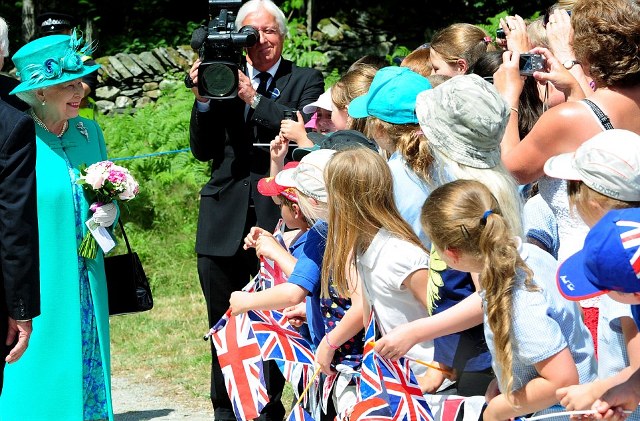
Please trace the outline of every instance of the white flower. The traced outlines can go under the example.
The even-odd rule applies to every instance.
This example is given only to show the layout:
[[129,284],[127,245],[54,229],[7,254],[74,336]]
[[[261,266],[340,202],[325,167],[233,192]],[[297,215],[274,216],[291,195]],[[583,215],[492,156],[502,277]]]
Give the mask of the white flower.
[[87,172],[86,176],[84,177],[86,182],[91,185],[94,190],[97,190],[103,187],[104,183],[108,176],[108,171],[106,171],[102,168],[96,168],[93,170],[90,168]]

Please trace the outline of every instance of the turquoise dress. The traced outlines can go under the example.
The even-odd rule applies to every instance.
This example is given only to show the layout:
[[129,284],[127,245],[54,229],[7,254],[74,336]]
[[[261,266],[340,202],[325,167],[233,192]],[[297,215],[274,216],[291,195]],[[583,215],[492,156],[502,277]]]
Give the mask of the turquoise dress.
[[61,139],[36,125],[37,145],[37,160],[36,164],[41,278],[41,315],[33,320],[33,331],[27,351],[18,362],[6,366],[3,392],[0,396],[0,420],[40,421],[45,420],[75,421],[113,419],[111,399],[108,301],[102,252],[95,260],[78,257],[77,249],[87,228],[84,223],[90,216],[90,199],[75,182],[78,176],[78,167],[82,164],[88,165],[106,159],[106,149],[102,133],[98,125],[93,121],[79,117],[69,120],[69,127]]

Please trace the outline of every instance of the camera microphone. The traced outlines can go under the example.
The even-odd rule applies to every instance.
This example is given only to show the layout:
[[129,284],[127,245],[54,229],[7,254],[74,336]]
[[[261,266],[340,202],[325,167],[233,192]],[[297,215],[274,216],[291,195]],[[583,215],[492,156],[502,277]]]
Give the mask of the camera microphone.
[[202,46],[207,37],[208,33],[206,29],[204,27],[201,27],[197,28],[193,31],[190,44],[192,49],[197,52]]

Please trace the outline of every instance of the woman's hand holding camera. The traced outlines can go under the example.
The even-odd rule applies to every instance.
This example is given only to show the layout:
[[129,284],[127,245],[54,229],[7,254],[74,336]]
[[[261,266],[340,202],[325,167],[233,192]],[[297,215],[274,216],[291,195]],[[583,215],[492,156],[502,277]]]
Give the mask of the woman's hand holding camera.
[[500,19],[500,25],[505,34],[507,42],[507,49],[521,53],[529,51],[532,47],[527,32],[527,26],[523,19],[518,15],[513,16],[509,16]]
[[510,107],[518,108],[520,95],[524,86],[524,77],[520,75],[520,52],[507,50],[503,54],[503,62],[493,76],[494,85],[502,97],[506,100]]
[[532,53],[541,54],[545,59],[546,63],[546,67],[545,71],[540,71],[534,72],[533,76],[538,82],[543,84],[551,82],[554,87],[564,93],[566,100],[578,100],[583,99],[585,95],[577,79],[572,75],[570,71],[565,68],[550,50],[540,47],[532,49]]
[[549,15],[549,19],[545,27],[548,40],[549,48],[562,64],[563,63],[568,60],[575,60],[575,54],[571,42],[573,38],[573,30],[570,21],[570,16],[566,10],[560,9],[556,9]]

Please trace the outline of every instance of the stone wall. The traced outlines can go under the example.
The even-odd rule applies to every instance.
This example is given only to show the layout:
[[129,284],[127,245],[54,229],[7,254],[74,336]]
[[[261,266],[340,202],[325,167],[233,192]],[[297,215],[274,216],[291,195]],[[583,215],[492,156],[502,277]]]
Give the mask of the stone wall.
[[102,66],[98,73],[98,86],[96,90],[96,103],[99,111],[103,114],[128,112],[144,106],[154,101],[162,95],[163,89],[182,82],[185,73],[190,67],[196,57],[190,47],[160,47],[138,54],[119,53],[114,56],[102,57],[95,60]]
[[[183,83],[184,75],[196,58],[195,52],[188,46],[162,47],[138,54],[119,53],[113,56],[99,58],[95,61],[103,66],[98,72],[98,87],[96,91],[97,105],[100,112],[104,114],[129,112],[155,101],[166,87]],[[361,13],[351,25],[334,17],[321,20],[313,34],[313,38],[320,43],[316,50],[323,52],[328,61],[326,65],[319,69],[327,75],[336,67],[342,74],[356,59],[368,54],[384,57],[393,51],[395,39],[392,34],[369,29],[367,13]]]

